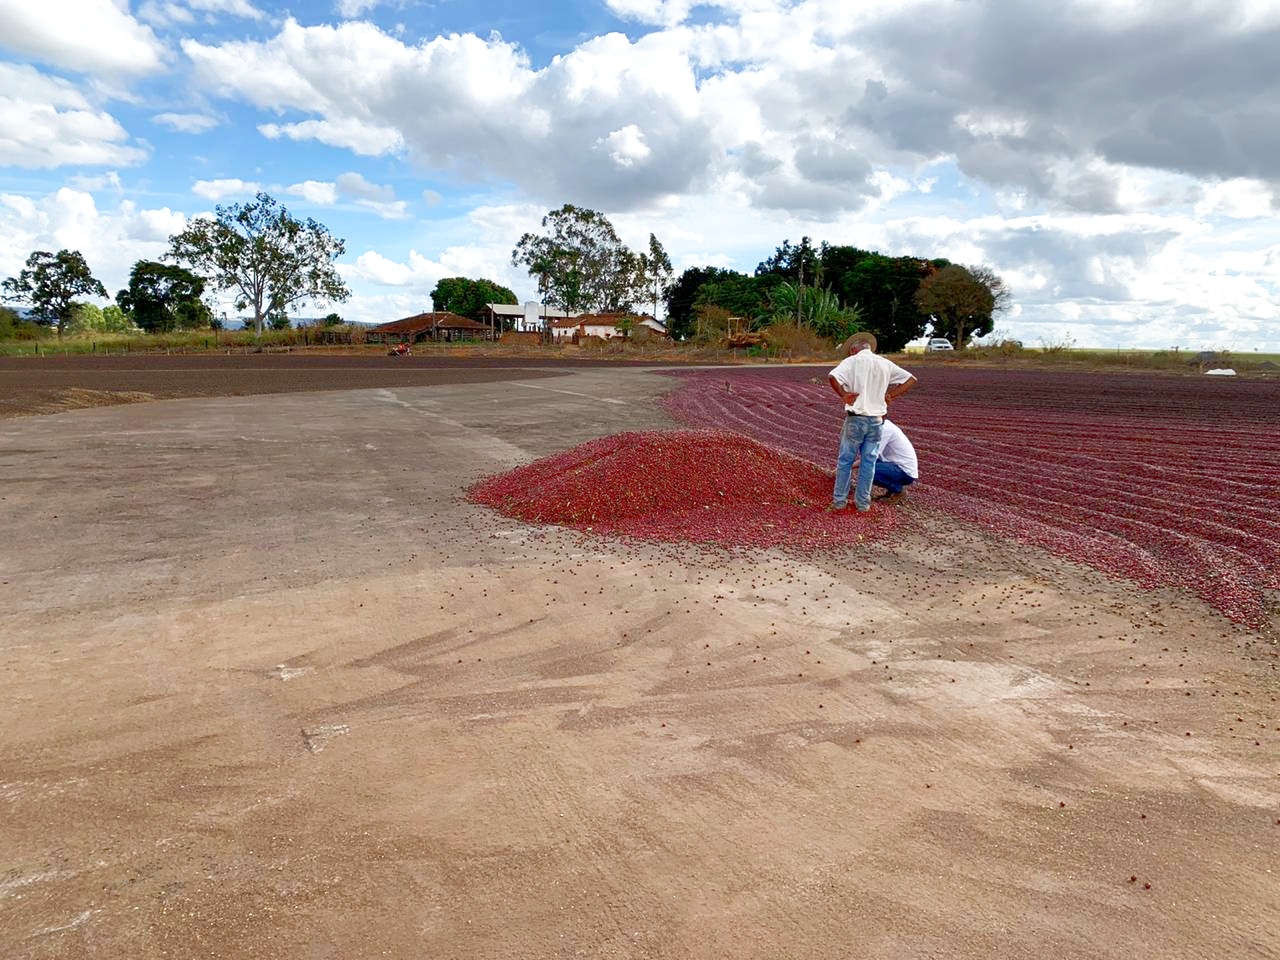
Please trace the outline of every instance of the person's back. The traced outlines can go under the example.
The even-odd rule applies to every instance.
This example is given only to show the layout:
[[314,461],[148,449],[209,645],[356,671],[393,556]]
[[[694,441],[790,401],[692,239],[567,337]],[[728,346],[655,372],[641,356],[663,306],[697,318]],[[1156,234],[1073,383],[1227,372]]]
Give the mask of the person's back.
[[885,419],[882,424],[881,444],[878,456],[878,461],[890,463],[900,468],[913,481],[919,479],[918,459],[914,447],[903,431],[890,420]]
[[844,403],[845,419],[841,432],[831,510],[846,509],[852,478],[852,466],[855,461],[859,463],[854,502],[857,511],[870,509],[871,490],[881,438],[881,426],[890,400],[910,390],[915,383],[913,376],[892,362],[875,354],[876,340],[870,332],[858,332],[848,339],[842,347],[848,355],[828,374],[829,385]]
[[913,378],[909,373],[891,361],[874,353],[872,348],[862,348],[839,363],[829,375],[849,392],[857,395],[855,402],[851,405],[846,404],[846,412],[862,416],[883,417],[887,412],[886,393],[890,386],[903,383]]

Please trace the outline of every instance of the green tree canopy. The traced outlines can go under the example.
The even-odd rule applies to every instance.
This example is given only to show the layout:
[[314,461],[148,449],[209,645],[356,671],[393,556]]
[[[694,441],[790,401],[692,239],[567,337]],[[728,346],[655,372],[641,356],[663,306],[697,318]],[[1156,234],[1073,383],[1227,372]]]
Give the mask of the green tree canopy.
[[518,298],[513,291],[488,279],[475,280],[462,277],[453,277],[440,280],[430,294],[435,309],[449,311],[476,321],[484,320],[488,303],[506,304],[518,304]]
[[596,211],[567,204],[541,218],[545,234],[524,233],[512,254],[512,265],[526,267],[530,275],[537,278],[539,293],[547,303],[567,311],[624,312],[631,310],[633,304],[647,294],[640,258],[622,243],[608,218]]
[[944,267],[921,282],[916,298],[919,309],[931,317],[934,335],[951,339],[957,348],[965,346],[972,337],[989,333],[994,327],[994,314],[1007,306],[1009,295],[1002,280],[988,267],[969,268],[953,264]]
[[72,308],[68,326],[72,333],[97,333],[104,332],[106,328],[104,311],[96,305],[89,303],[75,303]]
[[682,272],[667,288],[665,299],[668,330],[673,339],[679,340],[688,338],[693,332],[696,317],[695,310],[697,296],[704,283],[734,273],[732,271],[714,267],[691,267]]
[[805,236],[798,245],[792,245],[789,240],[784,240],[782,245],[776,249],[774,255],[759,264],[755,272],[756,276],[775,274],[798,285],[822,285],[823,275],[823,265],[820,255],[820,251],[814,248],[809,237]]
[[767,274],[754,277],[731,271],[724,271],[721,275],[702,284],[695,297],[695,306],[718,306],[728,310],[731,316],[742,318],[747,321],[749,326],[754,328],[770,322],[773,312],[770,302],[772,290],[784,282],[780,274]]
[[344,242],[314,220],[298,221],[272,197],[262,191],[250,202],[217,207],[215,216],[194,219],[184,231],[170,238],[168,259],[188,265],[192,271],[205,277],[215,289],[233,292],[237,309],[252,308],[255,331],[260,333],[269,314],[276,323],[283,317],[286,324],[289,306],[303,300],[343,302],[350,294],[334,263],[345,250]]
[[131,325],[128,318],[121,307],[116,304],[110,304],[103,308],[103,327],[106,332],[123,332],[129,329]]
[[658,304],[664,297],[671,284],[673,273],[671,261],[664,248],[653,233],[649,233],[649,251],[639,254],[640,270],[647,294],[652,293],[653,317],[657,318]]
[[101,282],[94,278],[81,253],[64,249],[55,254],[45,251],[35,251],[28,257],[25,268],[16,277],[8,278],[0,285],[5,301],[31,303],[34,318],[41,324],[56,324],[58,336],[62,336],[78,298],[92,295],[107,300],[107,293]]
[[922,280],[947,264],[945,260],[929,261],[914,257],[892,257],[847,246],[824,246],[822,250],[823,275],[841,302],[846,305],[856,305],[860,311],[863,327],[876,335],[880,349],[889,352],[900,350],[910,341],[922,335],[929,320],[928,313],[922,310],[915,298]]
[[133,324],[148,333],[159,333],[208,326],[211,314],[206,304],[202,300],[205,288],[205,279],[180,266],[147,260],[139,260],[132,268],[128,287],[117,294],[117,304],[126,312]]

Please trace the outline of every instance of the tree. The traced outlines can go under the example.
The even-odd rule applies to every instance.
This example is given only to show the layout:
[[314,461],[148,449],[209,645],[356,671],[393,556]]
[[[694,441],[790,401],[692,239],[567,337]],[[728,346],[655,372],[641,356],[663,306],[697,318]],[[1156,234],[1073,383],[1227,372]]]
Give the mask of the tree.
[[823,275],[843,304],[857,306],[861,313],[863,327],[876,335],[880,349],[886,352],[901,350],[906,343],[922,335],[929,320],[914,298],[922,280],[947,264],[946,260],[930,261],[908,256],[892,257],[848,246],[823,246],[822,251]]
[[672,283],[668,286],[665,299],[668,330],[673,339],[680,340],[691,336],[694,328],[696,299],[701,288],[708,281],[732,274],[732,271],[714,267],[692,267],[687,269]]
[[670,286],[673,270],[671,262],[663,247],[654,234],[649,234],[649,251],[640,255],[641,268],[646,289],[652,292],[653,316],[656,321],[659,303]]
[[106,332],[123,332],[129,329],[130,323],[122,308],[116,304],[110,304],[103,308],[103,327]]
[[449,311],[479,322],[485,320],[487,304],[514,304],[519,302],[515,292],[488,279],[474,280],[462,277],[452,277],[440,280],[430,294],[435,309]]
[[724,271],[721,275],[704,283],[700,288],[695,299],[695,305],[715,305],[725,308],[732,316],[742,318],[753,328],[766,324],[772,320],[771,296],[775,288],[786,282],[779,274],[768,274],[754,277],[731,271]]
[[107,300],[107,293],[101,282],[94,278],[80,252],[63,249],[55,254],[44,251],[35,251],[28,257],[25,268],[15,277],[6,279],[0,286],[6,301],[31,303],[35,321],[44,324],[56,324],[58,336],[62,337],[66,324],[71,318],[74,305],[79,297],[94,296]]
[[994,326],[994,313],[1007,307],[1009,296],[1002,280],[986,267],[972,269],[953,264],[944,267],[921,282],[916,298],[919,308],[931,317],[934,335],[951,339],[957,348],[961,348],[974,336],[980,336],[990,332]]
[[332,327],[342,325],[344,321],[340,314],[336,312],[331,312],[321,319],[320,326],[325,327]]
[[793,246],[787,239],[775,251],[775,255],[757,265],[755,275],[776,274],[799,285],[820,285],[823,278],[823,267],[819,251],[814,248],[809,237],[804,236],[799,245]]
[[[1012,294],[1002,278],[998,276],[989,265],[980,265],[967,268],[974,280],[986,286],[992,296],[993,302],[992,314],[1004,313],[1011,306]],[[992,331],[988,330],[983,334],[974,335],[983,335]]]
[[205,277],[215,289],[233,292],[237,309],[252,308],[255,331],[260,334],[269,314],[276,319],[286,317],[289,306],[305,299],[342,303],[350,294],[334,263],[345,250],[345,243],[313,219],[298,221],[270,195],[260,191],[251,202],[215,207],[215,216],[194,219],[184,231],[170,238],[169,260],[187,264],[192,271]]
[[106,327],[104,312],[100,307],[89,303],[77,303],[73,305],[68,323],[69,329],[74,333],[93,333],[104,332]]
[[785,281],[779,273],[767,273],[754,277],[731,270],[713,267],[694,267],[686,269],[667,289],[666,299],[668,331],[674,339],[684,339],[694,334],[695,327],[703,330],[706,324],[698,325],[698,307],[713,306],[724,308],[728,315],[745,319],[753,328],[771,321],[770,296],[775,287]]
[[639,297],[648,295],[642,283],[639,258],[621,242],[609,220],[597,211],[566,204],[542,217],[541,225],[548,234],[525,233],[512,252],[512,265],[526,267],[530,275],[538,278],[538,289],[545,302],[568,311],[627,312]]
[[208,325],[211,313],[202,299],[205,289],[205,280],[183,267],[156,261],[142,260],[135,263],[130,274],[129,287],[117,293],[117,303],[129,316],[133,324],[148,333],[160,333],[183,329],[192,329]]

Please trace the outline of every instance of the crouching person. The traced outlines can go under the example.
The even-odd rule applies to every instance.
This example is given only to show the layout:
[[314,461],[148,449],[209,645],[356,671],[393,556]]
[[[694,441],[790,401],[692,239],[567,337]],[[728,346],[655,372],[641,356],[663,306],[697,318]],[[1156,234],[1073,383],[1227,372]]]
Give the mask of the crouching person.
[[872,498],[887,504],[901,500],[906,494],[906,488],[918,480],[919,476],[917,456],[913,446],[903,431],[890,420],[885,419],[882,424],[880,449],[875,468],[873,483],[886,491],[882,496]]

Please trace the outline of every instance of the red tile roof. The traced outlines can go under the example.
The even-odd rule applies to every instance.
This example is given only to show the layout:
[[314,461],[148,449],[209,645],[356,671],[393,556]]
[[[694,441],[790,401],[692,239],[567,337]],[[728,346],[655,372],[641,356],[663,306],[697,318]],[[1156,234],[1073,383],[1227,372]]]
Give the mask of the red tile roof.
[[368,332],[382,334],[414,334],[433,329],[490,330],[486,325],[447,311],[437,311],[420,314],[372,327]]

